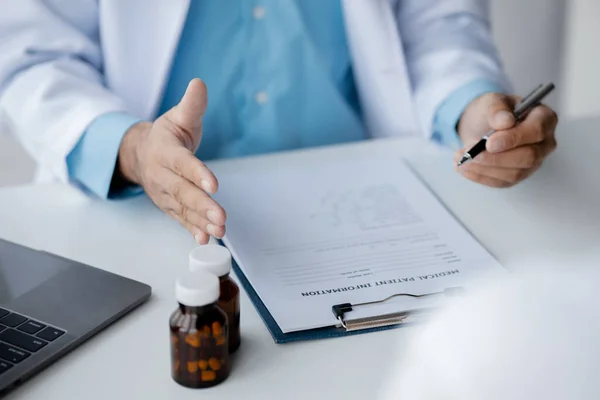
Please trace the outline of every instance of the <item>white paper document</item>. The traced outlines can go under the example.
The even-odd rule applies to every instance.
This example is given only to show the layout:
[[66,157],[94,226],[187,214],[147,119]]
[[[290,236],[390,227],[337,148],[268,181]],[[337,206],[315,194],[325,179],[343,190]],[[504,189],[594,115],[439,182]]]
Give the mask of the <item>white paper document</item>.
[[[220,191],[216,198],[228,212],[226,243],[238,264],[284,333],[334,325],[338,323],[331,312],[332,305],[343,303],[359,303],[383,299],[397,293],[425,294],[463,286],[473,275],[504,270],[497,262],[454,218],[399,157],[382,157],[366,160],[340,161],[311,166],[296,164],[262,172],[243,170],[219,175]],[[379,315],[383,313],[403,311],[432,303],[428,300],[397,298],[381,306],[369,308],[349,314],[349,318]]]

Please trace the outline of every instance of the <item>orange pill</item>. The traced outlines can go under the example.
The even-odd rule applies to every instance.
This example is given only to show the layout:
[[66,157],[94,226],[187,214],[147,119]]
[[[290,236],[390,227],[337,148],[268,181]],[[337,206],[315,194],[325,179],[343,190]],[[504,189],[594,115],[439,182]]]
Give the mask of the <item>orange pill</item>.
[[215,338],[221,336],[222,334],[222,328],[220,323],[218,322],[214,322],[212,325],[212,329],[213,335]]
[[194,361],[191,361],[187,363],[187,368],[189,373],[196,373],[198,370],[198,363]]
[[200,340],[198,336],[194,334],[188,334],[185,339],[186,343],[193,347],[197,347],[196,348],[200,346]]
[[208,362],[209,365],[212,370],[217,371],[220,369],[221,369],[221,362],[217,359],[213,357],[211,357]]
[[218,347],[219,346],[224,345],[226,342],[226,340],[224,336],[220,336],[215,339],[215,342]]
[[204,381],[212,381],[216,379],[216,373],[213,371],[208,370],[206,371],[202,371],[201,374],[201,380]]
[[211,330],[209,326],[204,326],[203,331],[203,332],[206,337],[210,337],[211,333]]
[[206,370],[208,367],[208,362],[205,360],[200,360],[198,363],[199,366],[201,370]]

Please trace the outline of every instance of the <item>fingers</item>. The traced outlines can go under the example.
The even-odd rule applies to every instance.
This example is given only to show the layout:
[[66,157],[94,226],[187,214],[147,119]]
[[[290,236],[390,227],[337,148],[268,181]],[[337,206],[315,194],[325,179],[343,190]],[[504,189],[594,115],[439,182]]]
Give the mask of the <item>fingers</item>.
[[[214,200],[203,191],[185,179],[177,178],[171,184],[167,191],[182,207],[176,211],[187,220],[187,212],[192,211],[198,213],[201,217],[206,219],[216,226],[222,227],[225,225],[226,215],[222,207]],[[212,233],[207,231],[208,234]]]
[[192,234],[198,242],[198,234],[202,238],[212,236],[219,239],[225,235],[225,225],[219,225],[210,220],[207,216],[190,209],[187,205],[180,203],[171,196],[165,193],[166,198],[163,203],[169,214],[177,217],[175,218],[183,224]]
[[456,170],[464,176],[476,182],[482,183],[489,186],[502,188],[512,186],[522,181],[530,176],[539,169],[545,158],[554,148],[546,144],[522,147],[499,154],[494,154],[485,152],[476,157],[473,161],[460,167],[456,167],[456,164],[462,156],[462,151],[459,151],[454,154],[454,160]]
[[488,122],[491,128],[498,130],[506,130],[514,127],[516,120],[513,113],[514,103],[513,99],[500,94],[493,94],[492,101],[489,107],[488,112],[489,118]]
[[200,245],[204,245],[208,243],[210,239],[210,236],[198,228],[187,221],[182,219],[174,210],[169,210],[165,212],[167,214],[177,221],[190,232],[193,236],[195,241]]
[[200,79],[194,79],[189,84],[179,104],[155,120],[147,135],[138,143],[136,154],[139,166],[142,186],[148,195],[157,206],[176,219],[193,234],[198,243],[205,243],[211,235],[220,239],[225,233],[226,213],[219,204],[208,195],[218,191],[218,182],[211,170],[193,155],[199,145],[202,134],[202,119],[207,107],[207,90],[205,85]]
[[208,100],[207,89],[205,83],[196,77],[189,83],[185,93],[182,98],[179,104],[169,111],[169,118],[176,124],[184,129],[191,131],[198,130],[201,126],[203,117],[207,107]]
[[202,137],[202,119],[207,107],[207,92],[205,84],[200,79],[195,79],[190,82],[184,95],[179,104],[174,107],[161,116],[155,123],[164,126],[165,130],[170,132],[189,149],[195,151],[200,144]]
[[188,180],[198,187],[209,193],[213,194],[217,192],[218,188],[218,180],[209,168],[184,147],[171,153],[168,157],[164,157],[161,161],[161,165],[162,165],[173,172],[177,175]]
[[460,139],[467,145],[474,144],[480,140],[482,136],[492,128],[497,131],[507,130],[513,128],[516,122],[513,112],[514,106],[519,99],[517,96],[509,96],[499,93],[488,93],[473,100],[465,109],[460,119],[458,126],[458,131]]
[[538,106],[530,112],[524,120],[513,128],[495,133],[487,142],[487,150],[492,153],[498,153],[507,151],[522,146],[532,144],[541,143],[547,140],[553,145],[555,145],[554,132],[558,122],[558,118],[555,112],[546,106]]
[[[464,165],[466,166],[475,164],[487,167],[510,168],[526,169],[533,168],[540,164],[557,146],[550,143],[544,143],[521,147],[501,153],[495,153],[483,152],[471,161],[471,163]],[[461,159],[465,149],[454,153],[454,159],[456,163]]]
[[465,176],[471,175],[482,176],[493,179],[495,181],[503,181],[507,185],[499,187],[510,187],[522,181],[530,176],[538,169],[540,165],[537,165],[531,168],[524,169],[516,168],[505,168],[489,167],[476,164],[466,164],[460,172]]
[[[473,161],[458,168],[459,172],[470,180],[492,187],[509,187],[527,178],[541,166],[545,158],[556,149],[555,131],[558,121],[556,113],[546,106],[539,106],[535,108],[521,121],[517,122],[512,112],[514,106],[520,99],[514,96],[506,96],[498,94],[491,94],[481,97],[470,105],[465,111],[461,119],[459,127],[460,136],[468,149],[479,140],[483,132],[490,127],[497,132],[487,140],[486,151],[476,157]],[[458,162],[464,153],[464,149],[455,154],[455,162]]]
[[163,182],[160,194],[154,196],[158,206],[170,215],[175,216],[177,220],[189,230],[195,238],[199,234],[201,239],[206,235],[210,235],[221,239],[225,233],[226,213],[220,205],[205,192],[186,179],[182,178],[166,168],[163,168],[155,173],[155,178],[157,182]]

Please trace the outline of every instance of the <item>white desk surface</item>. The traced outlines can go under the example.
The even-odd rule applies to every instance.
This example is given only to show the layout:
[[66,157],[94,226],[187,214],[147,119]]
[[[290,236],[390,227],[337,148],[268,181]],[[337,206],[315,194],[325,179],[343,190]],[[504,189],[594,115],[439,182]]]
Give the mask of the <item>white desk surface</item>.
[[[145,198],[106,203],[87,198],[69,186],[43,185],[0,189],[0,237],[67,257],[150,284],[154,290],[150,301],[73,352],[9,395],[9,399],[193,399],[374,399],[394,358],[401,358],[411,329],[407,328],[345,338],[276,345],[247,297],[242,295],[242,346],[235,357],[232,375],[224,384],[208,390],[192,390],[178,386],[170,377],[168,319],[175,306],[173,287],[176,276],[187,268],[187,252],[195,246],[192,238],[177,224],[161,213]],[[380,151],[396,151],[412,159],[423,157],[410,163],[440,198],[476,237],[510,270],[525,269],[525,260],[535,259],[540,269],[557,260],[570,260],[569,267],[579,261],[600,263],[600,120],[561,122],[559,137],[559,150],[532,179],[514,189],[498,190],[481,187],[464,180],[452,170],[450,154],[418,140],[370,143],[214,164],[217,172],[232,168],[271,168],[285,163],[310,162],[317,157],[350,157],[370,146],[374,154]]]

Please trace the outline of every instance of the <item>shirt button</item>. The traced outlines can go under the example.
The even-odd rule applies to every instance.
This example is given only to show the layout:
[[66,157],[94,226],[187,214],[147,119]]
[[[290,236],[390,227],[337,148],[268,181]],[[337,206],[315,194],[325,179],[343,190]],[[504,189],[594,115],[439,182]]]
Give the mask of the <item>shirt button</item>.
[[266,9],[264,7],[260,6],[256,6],[253,10],[253,15],[256,20],[258,20],[263,19],[266,13]]
[[265,104],[268,100],[268,95],[266,92],[262,91],[259,92],[255,94],[255,101],[259,104]]

